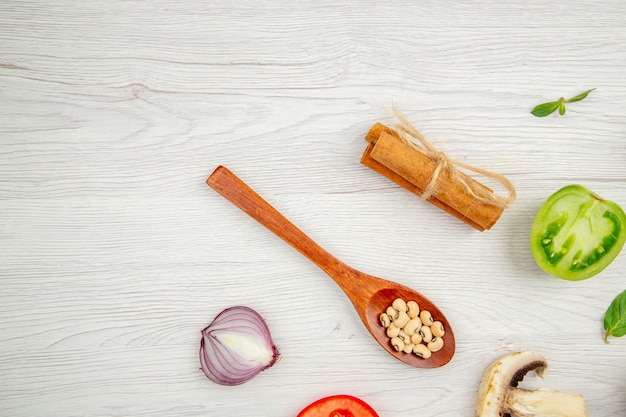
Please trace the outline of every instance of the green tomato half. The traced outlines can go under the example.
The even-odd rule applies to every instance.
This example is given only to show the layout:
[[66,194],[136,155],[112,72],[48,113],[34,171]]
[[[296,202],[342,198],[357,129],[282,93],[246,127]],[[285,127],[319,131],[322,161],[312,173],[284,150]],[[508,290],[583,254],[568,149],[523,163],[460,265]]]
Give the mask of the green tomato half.
[[606,268],[619,254],[626,240],[626,215],[619,205],[611,201],[605,200],[581,185],[569,185],[559,190],[548,198],[536,214],[531,230],[530,239],[531,252],[537,264],[546,272],[558,278],[573,281],[583,280],[592,277]]

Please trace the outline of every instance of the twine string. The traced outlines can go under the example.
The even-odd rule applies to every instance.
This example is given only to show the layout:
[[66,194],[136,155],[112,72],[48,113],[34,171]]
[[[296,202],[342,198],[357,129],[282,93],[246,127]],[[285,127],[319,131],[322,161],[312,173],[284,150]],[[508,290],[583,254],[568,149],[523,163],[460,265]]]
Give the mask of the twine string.
[[[502,175],[458,161],[450,157],[445,153],[436,149],[402,114],[394,108],[395,115],[400,122],[398,128],[401,138],[407,145],[428,157],[435,163],[435,168],[428,182],[421,195],[421,199],[426,200],[430,198],[438,192],[438,183],[442,172],[447,172],[451,180],[456,182],[462,186],[468,194],[483,203],[499,207],[506,208],[513,203],[516,197],[516,190],[510,181]],[[468,176],[462,174],[459,168],[476,173],[499,183],[507,190],[509,196],[502,196],[487,188],[468,181]]]

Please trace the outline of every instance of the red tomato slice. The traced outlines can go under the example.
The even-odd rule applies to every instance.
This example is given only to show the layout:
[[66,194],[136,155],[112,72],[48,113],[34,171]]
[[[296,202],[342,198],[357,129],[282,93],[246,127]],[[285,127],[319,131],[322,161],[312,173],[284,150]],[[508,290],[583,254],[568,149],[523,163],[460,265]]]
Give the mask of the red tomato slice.
[[349,395],[335,395],[322,398],[305,407],[296,417],[379,417],[377,413],[366,403],[360,399]]

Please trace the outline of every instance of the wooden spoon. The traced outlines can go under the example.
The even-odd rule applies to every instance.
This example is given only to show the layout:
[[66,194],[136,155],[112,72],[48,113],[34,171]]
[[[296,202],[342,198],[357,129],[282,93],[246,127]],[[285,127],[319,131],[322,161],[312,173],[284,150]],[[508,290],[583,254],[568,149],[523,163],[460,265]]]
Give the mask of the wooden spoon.
[[[434,368],[442,366],[450,361],[455,351],[455,341],[452,328],[442,312],[428,299],[418,292],[400,284],[363,273],[342,262],[325,250],[294,225],[226,167],[220,166],[207,179],[207,184],[236,206],[248,214],[300,252],[324,271],[340,286],[351,301],[365,326],[371,334],[386,351],[396,358],[410,365],[421,368]],[[401,298],[406,301],[415,300],[421,309],[430,311],[434,320],[442,321],[445,330],[443,347],[440,351],[434,352],[429,359],[423,359],[412,353],[399,352],[394,349],[384,327],[380,324],[379,317],[396,298]]]

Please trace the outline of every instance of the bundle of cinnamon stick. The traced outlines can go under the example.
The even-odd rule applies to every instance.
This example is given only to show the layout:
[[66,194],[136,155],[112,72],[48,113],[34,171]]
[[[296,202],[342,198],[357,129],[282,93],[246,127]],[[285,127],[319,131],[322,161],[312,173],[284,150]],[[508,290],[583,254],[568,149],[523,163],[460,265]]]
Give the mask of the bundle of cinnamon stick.
[[[365,136],[368,145],[361,159],[362,163],[464,222],[480,231],[489,229],[497,222],[504,210],[515,198],[515,190],[510,182],[503,176],[453,160],[435,149],[405,119],[401,118],[402,124],[397,131],[377,122]],[[501,183],[510,192],[508,197],[497,196],[491,189],[459,169],[459,166],[489,177]],[[419,139],[419,144],[413,139]]]

